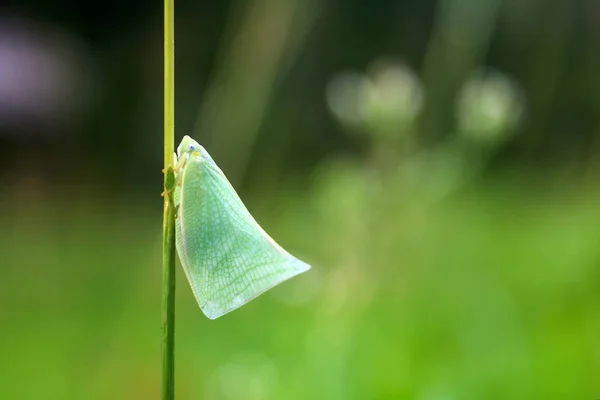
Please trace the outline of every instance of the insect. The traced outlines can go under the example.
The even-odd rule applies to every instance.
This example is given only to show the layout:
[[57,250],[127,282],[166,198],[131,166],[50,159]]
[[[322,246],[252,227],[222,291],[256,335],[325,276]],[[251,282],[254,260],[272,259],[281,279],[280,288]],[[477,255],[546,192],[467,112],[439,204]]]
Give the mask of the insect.
[[310,269],[309,265],[292,256],[274,241],[253,218],[221,170],[215,163],[206,150],[189,136],[185,136],[178,148],[176,156],[174,202],[176,209],[176,247],[182,265],[196,299],[205,315],[212,320],[240,307],[271,288],[297,275]]

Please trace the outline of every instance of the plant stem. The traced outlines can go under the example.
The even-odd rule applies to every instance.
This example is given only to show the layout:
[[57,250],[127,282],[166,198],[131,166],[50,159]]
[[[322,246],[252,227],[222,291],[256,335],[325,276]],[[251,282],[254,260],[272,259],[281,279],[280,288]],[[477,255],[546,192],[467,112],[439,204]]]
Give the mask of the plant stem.
[[164,191],[163,240],[163,304],[162,327],[162,357],[163,361],[162,372],[163,377],[162,386],[162,400],[174,400],[174,344],[175,310],[175,214],[173,198],[174,182],[174,159],[173,155],[174,149],[174,0],[164,0],[164,168],[165,172]]

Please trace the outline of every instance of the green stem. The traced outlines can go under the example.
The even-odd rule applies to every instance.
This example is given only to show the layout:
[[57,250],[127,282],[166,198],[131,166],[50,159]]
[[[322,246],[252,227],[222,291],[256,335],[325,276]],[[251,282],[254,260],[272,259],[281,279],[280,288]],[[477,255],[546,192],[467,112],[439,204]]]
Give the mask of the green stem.
[[174,182],[174,159],[173,155],[174,149],[174,0],[164,0],[164,167],[165,171],[164,192],[163,239],[163,304],[162,327],[162,351],[163,365],[162,400],[174,400],[174,346],[175,300],[175,214],[173,198]]

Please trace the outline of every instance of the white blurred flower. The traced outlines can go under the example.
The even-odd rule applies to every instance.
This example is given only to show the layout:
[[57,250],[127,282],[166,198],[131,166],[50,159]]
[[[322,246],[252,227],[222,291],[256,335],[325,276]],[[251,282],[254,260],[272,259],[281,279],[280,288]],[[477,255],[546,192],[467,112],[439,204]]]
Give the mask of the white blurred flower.
[[413,121],[422,108],[424,96],[420,80],[406,65],[398,62],[379,62],[374,63],[365,95],[364,116],[370,124],[394,129],[401,128]]
[[514,81],[507,76],[497,71],[489,70],[475,73],[464,85],[459,93],[456,104],[456,113],[458,121],[459,134],[485,142],[496,142],[507,137],[520,120],[523,113],[524,103],[524,97],[521,90]]
[[367,127],[370,133],[377,135],[395,135],[413,122],[415,118],[421,110],[424,96],[420,81],[412,71],[402,63],[378,60],[372,64],[367,75],[352,71],[341,72],[331,80],[326,89],[326,100],[330,110],[335,117],[343,123],[352,127]]
[[366,77],[358,72],[350,71],[346,71],[338,74],[330,81],[326,88],[326,101],[332,114],[343,123],[350,125],[358,125],[363,123],[363,105],[368,82]]

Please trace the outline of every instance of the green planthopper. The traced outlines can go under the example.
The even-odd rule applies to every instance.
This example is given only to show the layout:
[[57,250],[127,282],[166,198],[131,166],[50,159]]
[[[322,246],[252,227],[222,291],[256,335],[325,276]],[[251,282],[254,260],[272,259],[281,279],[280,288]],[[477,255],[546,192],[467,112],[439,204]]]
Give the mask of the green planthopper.
[[253,218],[221,170],[212,159],[206,150],[190,137],[186,135],[178,147],[176,157],[174,202],[177,210],[176,223],[176,247],[182,265],[196,299],[207,318],[214,319],[240,307],[269,289],[297,275],[310,269],[309,265],[292,256],[274,241]]

